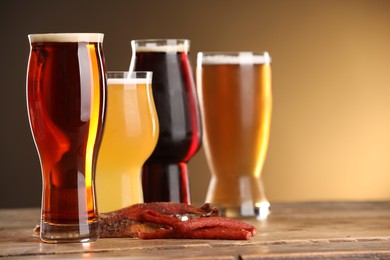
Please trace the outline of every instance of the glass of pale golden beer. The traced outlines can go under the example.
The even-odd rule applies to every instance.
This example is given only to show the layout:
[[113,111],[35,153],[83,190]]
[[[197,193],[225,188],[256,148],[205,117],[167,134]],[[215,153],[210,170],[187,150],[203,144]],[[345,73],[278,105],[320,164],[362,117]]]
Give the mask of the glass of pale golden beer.
[[200,52],[197,58],[197,82],[205,136],[203,142],[206,158],[212,175],[208,190],[206,201],[213,203],[220,208],[223,215],[230,217],[245,217],[256,216],[263,219],[268,213],[269,203],[265,197],[261,179],[261,173],[267,150],[270,128],[272,104],[271,79],[271,59],[268,53],[238,52],[222,53]]
[[157,143],[159,131],[159,124],[151,87],[152,81],[152,72],[107,72],[107,106],[105,126],[102,142],[98,157],[96,181],[97,201],[100,212],[107,212],[130,206],[130,205],[143,202],[143,196],[141,176],[141,170],[144,163],[153,151]]
[[43,181],[40,232],[40,236],[43,241],[51,243],[64,242],[84,242],[96,240],[99,236],[98,219],[96,204],[94,183],[96,159],[103,127],[105,102],[106,74],[102,46],[103,34],[74,33],[76,34],[32,34],[28,36],[31,45],[27,75],[27,103],[30,125],[40,159]]

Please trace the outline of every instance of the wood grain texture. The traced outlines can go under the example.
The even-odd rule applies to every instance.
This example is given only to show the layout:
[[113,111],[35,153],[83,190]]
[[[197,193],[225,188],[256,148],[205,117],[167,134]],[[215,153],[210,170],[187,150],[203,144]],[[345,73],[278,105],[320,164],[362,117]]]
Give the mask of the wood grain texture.
[[44,257],[50,259],[75,259],[89,257],[98,257],[102,259],[120,258],[133,259],[182,259],[241,259],[245,260],[264,259],[316,259],[320,258],[335,259],[381,259],[390,258],[390,202],[380,202],[328,203],[304,203],[272,204],[271,213],[266,220],[247,219],[243,220],[256,226],[258,234],[249,241],[205,240],[184,240],[180,239],[154,240],[126,239],[100,239],[96,242],[92,243],[79,244],[75,243],[54,245],[42,243],[39,239],[32,236],[32,230],[39,221],[39,209],[0,209],[0,257],[17,257],[23,259],[36,259]]

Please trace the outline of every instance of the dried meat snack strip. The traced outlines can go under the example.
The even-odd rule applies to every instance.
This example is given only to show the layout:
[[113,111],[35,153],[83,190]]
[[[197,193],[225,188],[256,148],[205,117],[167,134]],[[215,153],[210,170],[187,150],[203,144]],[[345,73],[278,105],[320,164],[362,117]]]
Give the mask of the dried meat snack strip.
[[142,239],[159,239],[176,238],[174,229],[171,227],[167,227],[169,228],[160,228],[150,232],[143,232],[139,231],[136,236]]
[[253,236],[251,232],[243,229],[234,229],[223,227],[210,227],[206,228],[203,228],[192,230],[188,232],[184,233],[179,232],[179,234],[184,234],[181,236],[177,238],[196,239],[213,239],[236,240],[248,240]]
[[[256,232],[254,227],[241,221],[217,216],[219,215],[218,210],[211,204],[206,203],[200,208],[181,203],[165,202],[155,202],[138,204],[112,212],[104,213],[99,215],[100,235],[101,238],[130,238],[153,239],[164,239],[169,238],[176,239],[180,238],[185,239],[225,239],[246,240],[251,238]],[[34,229],[34,234],[39,234],[39,225]]]
[[183,221],[171,216],[166,216],[151,210],[141,213],[141,219],[144,221],[149,221],[154,223],[163,225],[165,228],[161,227],[161,228],[152,232],[142,231],[138,232],[138,237],[144,239],[178,238],[209,239],[225,239],[246,240],[253,236],[256,232],[254,227],[241,221],[220,217],[202,217]]
[[169,216],[164,215],[152,210],[146,210],[142,212],[140,216],[140,220],[148,222],[150,222],[163,225],[173,226],[175,223],[182,222],[179,218],[175,217]]
[[133,205],[125,208],[110,212],[100,214],[100,217],[103,218],[108,217],[112,219],[118,219],[126,217],[136,220],[139,218],[139,214],[146,210],[151,210],[159,213],[165,215],[181,217],[185,216],[189,218],[206,217],[219,215],[218,209],[209,203],[205,203],[202,207],[198,208],[194,206],[184,203],[162,202],[153,202],[149,203],[142,203]]
[[209,228],[216,227],[227,228],[233,230],[245,230],[253,235],[256,233],[255,229],[253,226],[238,220],[231,219],[222,217],[209,217],[203,218],[193,219],[186,221],[176,223],[174,227],[177,231],[182,232],[204,228]]

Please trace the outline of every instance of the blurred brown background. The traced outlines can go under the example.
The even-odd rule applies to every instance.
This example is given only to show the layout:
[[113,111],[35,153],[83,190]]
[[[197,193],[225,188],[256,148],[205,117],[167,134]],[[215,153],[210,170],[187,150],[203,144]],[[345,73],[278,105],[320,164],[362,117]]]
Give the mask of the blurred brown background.
[[[0,109],[2,122],[0,127],[1,155],[0,207],[27,207],[40,205],[41,179],[38,158],[29,129],[25,101],[25,87],[26,71],[29,49],[27,34],[51,32],[105,32],[104,49],[108,70],[128,70],[131,55],[130,40],[145,38],[187,38],[191,40],[191,56],[194,70],[197,51],[268,50],[273,58],[273,83],[274,105],[270,145],[263,173],[267,194],[270,201],[343,200],[390,200],[390,1],[382,0],[298,0],[294,1],[232,0],[208,0],[186,1],[177,0],[153,1],[114,0],[108,1],[95,0],[39,1],[12,0],[2,2],[0,10],[1,55],[0,70],[2,82]],[[204,201],[210,175],[202,151],[190,163],[192,200],[199,203]]]

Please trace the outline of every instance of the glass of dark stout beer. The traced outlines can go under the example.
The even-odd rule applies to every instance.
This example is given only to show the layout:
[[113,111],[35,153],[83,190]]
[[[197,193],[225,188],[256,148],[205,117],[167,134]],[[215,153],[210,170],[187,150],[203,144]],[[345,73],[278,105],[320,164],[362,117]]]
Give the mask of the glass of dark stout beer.
[[211,181],[208,190],[206,201],[215,204],[226,217],[248,217],[255,216],[259,218],[265,218],[268,214],[269,203],[265,196],[260,177],[267,150],[270,130],[272,103],[271,80],[271,59],[268,53],[237,52],[229,53],[216,53],[206,52],[197,54],[197,83],[205,135],[203,141],[206,158],[212,174]]
[[48,243],[71,242],[86,242],[98,239],[99,233],[97,207],[96,209],[94,182],[96,159],[103,127],[103,120],[105,104],[106,72],[102,47],[103,34],[91,34],[78,33],[74,34],[32,34],[28,36],[30,43],[30,52],[27,75],[27,105],[31,129],[39,156],[41,165],[43,185],[41,212],[40,236],[43,241]]
[[145,202],[161,201],[172,202],[190,203],[190,195],[187,162],[193,157],[200,147],[202,133],[200,113],[194,79],[189,57],[189,40],[169,39],[159,40],[135,40],[131,41],[132,49],[132,57],[129,71],[153,71],[152,90],[159,121],[160,130],[157,145],[152,154],[145,163],[142,170],[142,177],[144,198]]

